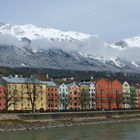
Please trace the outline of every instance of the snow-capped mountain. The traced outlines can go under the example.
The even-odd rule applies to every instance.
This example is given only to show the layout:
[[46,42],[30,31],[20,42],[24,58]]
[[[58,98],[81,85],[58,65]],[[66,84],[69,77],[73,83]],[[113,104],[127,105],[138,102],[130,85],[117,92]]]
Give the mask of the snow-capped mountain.
[[[117,72],[119,71],[136,72],[140,72],[139,67],[140,67],[140,63],[138,55],[139,55],[140,49],[139,45],[140,39],[139,37],[137,37],[130,39],[123,40],[113,45],[111,45],[102,40],[99,36],[69,31],[67,32],[62,31],[51,28],[41,28],[30,24],[26,25],[15,25],[0,23],[0,66],[17,67],[39,67],[44,68],[65,69],[80,70],[103,71],[113,71]],[[133,57],[129,57],[130,53],[133,53]]]
[[125,39],[123,40],[118,42],[115,44],[111,45],[111,47],[119,49],[123,49],[134,48],[140,48],[140,36],[136,36],[131,38]]
[[10,35],[15,37],[19,39],[20,40],[22,39],[20,38],[25,38],[25,37],[29,39],[29,40],[33,40],[45,38],[51,40],[49,41],[57,40],[62,41],[66,40],[68,41],[77,40],[81,40],[88,39],[92,36],[88,34],[86,34],[75,32],[70,31],[66,32],[62,32],[62,31],[51,28],[43,28],[37,27],[33,25],[29,24],[25,25],[15,25],[0,23],[0,33],[4,35]]

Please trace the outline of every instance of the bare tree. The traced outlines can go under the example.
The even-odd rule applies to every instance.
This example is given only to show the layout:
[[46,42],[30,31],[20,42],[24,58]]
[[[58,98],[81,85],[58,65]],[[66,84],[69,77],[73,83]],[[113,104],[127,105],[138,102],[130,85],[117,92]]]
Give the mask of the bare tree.
[[40,89],[40,85],[38,80],[34,78],[36,77],[35,76],[31,76],[31,78],[30,78],[26,81],[25,88],[25,93],[28,95],[27,100],[29,100],[31,104],[31,107],[32,113],[35,113],[35,104],[38,98],[39,93],[41,93]]
[[5,111],[8,112],[10,106],[12,105],[16,106],[14,105],[17,105],[18,100],[17,93],[18,95],[17,90],[17,89],[12,90],[14,91],[10,91],[6,90],[4,91],[6,104],[5,107]]
[[90,97],[88,91],[89,90],[83,89],[82,89],[79,94],[79,100],[81,105],[81,109],[84,110],[85,110],[89,108],[90,101]]

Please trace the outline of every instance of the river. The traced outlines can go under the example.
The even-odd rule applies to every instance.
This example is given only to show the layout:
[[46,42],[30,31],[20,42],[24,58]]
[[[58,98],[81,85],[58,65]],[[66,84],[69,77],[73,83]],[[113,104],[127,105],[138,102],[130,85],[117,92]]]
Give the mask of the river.
[[24,131],[8,132],[1,132],[0,135],[0,140],[140,140],[140,121],[127,121],[129,122],[124,122],[108,123],[91,125],[83,126],[78,126],[63,128],[54,128],[43,130]]

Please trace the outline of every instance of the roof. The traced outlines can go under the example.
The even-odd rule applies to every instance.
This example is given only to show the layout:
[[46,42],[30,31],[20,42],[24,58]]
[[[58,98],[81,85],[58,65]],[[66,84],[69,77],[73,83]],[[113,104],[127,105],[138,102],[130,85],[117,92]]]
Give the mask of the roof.
[[49,86],[58,86],[52,81],[46,81],[46,84]]
[[66,85],[69,87],[74,86],[77,86],[74,82]]
[[8,83],[17,83],[21,84],[26,83],[35,83],[38,84],[36,83],[42,84],[46,84],[46,81],[42,81],[35,79],[28,78],[18,77],[2,77],[2,79],[6,81]]
[[87,86],[91,84],[94,84],[94,82],[90,81],[83,81],[85,82],[80,82],[79,85],[86,85]]

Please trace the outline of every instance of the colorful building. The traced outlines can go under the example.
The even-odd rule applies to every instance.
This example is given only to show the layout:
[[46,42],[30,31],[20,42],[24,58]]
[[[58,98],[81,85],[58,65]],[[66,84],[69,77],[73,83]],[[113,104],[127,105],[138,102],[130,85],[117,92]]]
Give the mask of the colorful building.
[[112,99],[111,104],[111,109],[122,109],[123,108],[123,104],[122,91],[122,85],[120,81],[116,80],[112,81],[110,83],[111,90],[110,88],[110,94],[112,98],[111,101]]
[[89,89],[90,103],[90,109],[96,109],[96,95],[95,88],[95,84],[96,83],[92,82],[89,84]]
[[135,86],[131,86],[130,89],[130,108],[132,109],[136,108],[137,104],[137,100],[138,98],[136,97],[140,95],[136,93],[138,93],[136,89],[135,91]]
[[[0,80],[4,85],[6,82],[7,90],[7,98],[10,99],[8,103],[8,110],[32,110],[32,106],[34,104],[34,110],[39,110],[41,109],[46,110],[46,82],[37,80],[37,79],[32,80],[31,78],[13,77],[1,77],[1,80]],[[35,102],[32,104],[31,101],[31,100]]]
[[81,84],[80,87],[80,93],[79,98],[81,106],[81,109],[85,110],[89,110],[90,108],[90,99],[89,88],[89,84],[85,82]]
[[99,79],[101,80],[97,80],[96,83],[96,108],[99,109],[115,109],[122,108],[122,94],[121,96],[122,89],[121,84],[118,80],[110,81],[107,79]]
[[0,86],[0,109],[1,111],[6,109],[6,96],[7,88],[1,85]]
[[80,91],[79,85],[78,87],[75,83],[70,83],[72,84],[68,84],[68,88],[70,99],[70,103],[68,107],[70,110],[80,110],[81,108],[79,97]]
[[127,109],[130,108],[130,86],[128,82],[126,80],[122,85],[122,92],[123,96],[122,94],[123,98],[123,108]]
[[46,84],[47,84],[46,91],[46,107],[48,111],[57,111],[58,109],[58,102],[59,98],[58,100],[59,94],[58,93],[58,89],[57,85],[53,82],[51,81],[47,81]]
[[135,100],[135,108],[139,109],[140,107],[140,85],[138,84],[137,84],[133,87],[135,88],[134,92],[135,98],[134,96]]
[[86,109],[94,110],[92,109],[96,109],[96,98],[95,87],[95,83],[90,81],[88,81],[84,82],[86,81],[80,83],[80,92],[82,88],[83,90],[85,87],[85,91],[86,89],[87,91],[89,95],[88,94],[89,98],[89,107]]
[[69,99],[70,101],[69,95],[68,86],[67,85],[63,83],[63,85],[62,83],[59,87],[59,110],[67,110],[70,102]]

